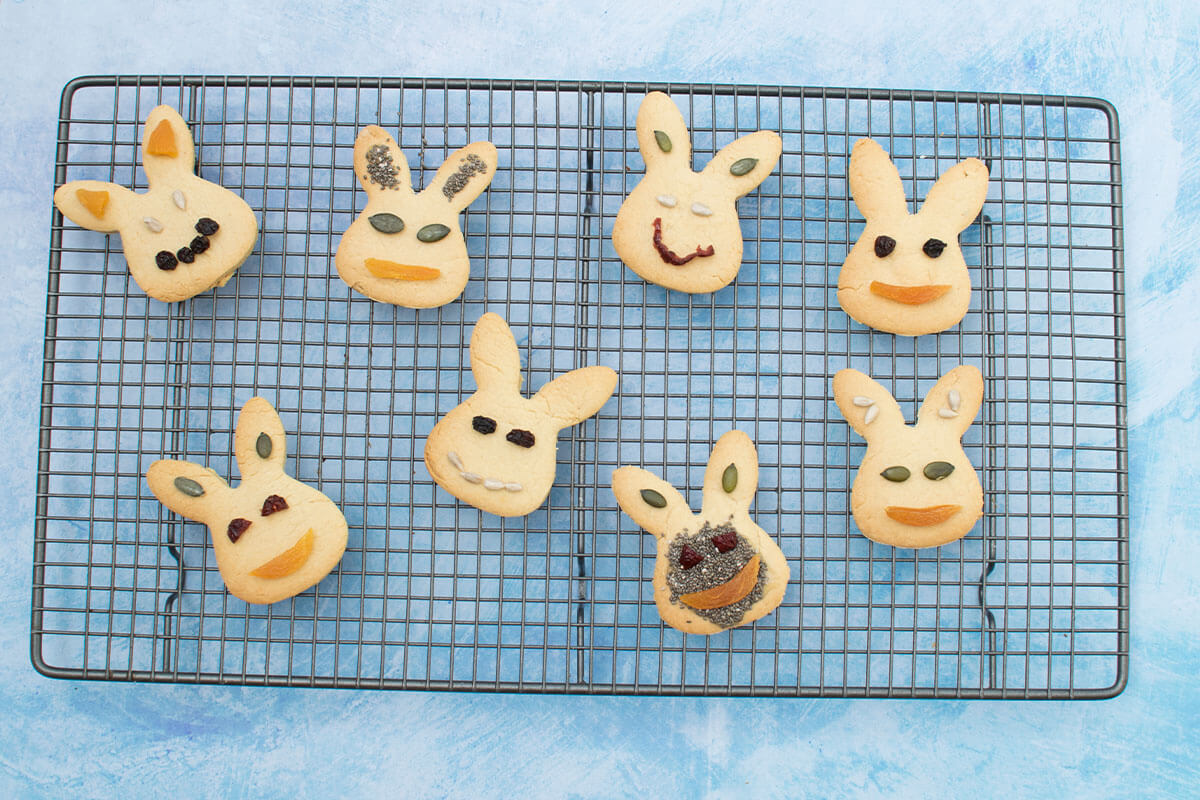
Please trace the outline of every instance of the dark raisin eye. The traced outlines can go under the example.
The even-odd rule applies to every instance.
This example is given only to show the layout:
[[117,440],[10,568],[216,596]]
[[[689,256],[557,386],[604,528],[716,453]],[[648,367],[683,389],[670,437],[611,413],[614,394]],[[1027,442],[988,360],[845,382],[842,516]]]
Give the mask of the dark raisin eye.
[[894,482],[902,482],[907,480],[910,476],[910,472],[906,467],[900,466],[892,466],[882,471],[881,474],[886,480]]
[[724,553],[734,549],[737,545],[737,534],[733,531],[726,531],[711,538],[711,542],[720,553]]
[[933,480],[941,480],[950,475],[955,469],[954,465],[948,462],[942,461],[936,461],[930,463],[925,466],[923,472],[926,478]]
[[497,425],[496,421],[491,418],[483,416],[475,416],[472,421],[473,429],[482,434],[490,434],[496,431]]
[[238,540],[251,525],[251,522],[243,518],[234,518],[229,524],[227,530],[227,534],[231,542],[236,543]]
[[889,236],[881,235],[876,237],[874,244],[874,250],[877,257],[882,258],[891,254],[895,248],[896,244],[896,240]]
[[270,495],[264,501],[261,512],[262,517],[268,516],[276,512],[284,510],[289,507],[285,499],[278,495]]
[[535,442],[534,435],[529,431],[521,429],[512,429],[506,436],[507,441],[528,449],[533,446]]
[[680,564],[685,570],[693,567],[702,562],[703,556],[688,545],[685,544],[681,550],[680,559]]
[[946,246],[944,241],[934,238],[929,238],[924,244],[922,248],[923,252],[930,258],[937,258],[942,254]]

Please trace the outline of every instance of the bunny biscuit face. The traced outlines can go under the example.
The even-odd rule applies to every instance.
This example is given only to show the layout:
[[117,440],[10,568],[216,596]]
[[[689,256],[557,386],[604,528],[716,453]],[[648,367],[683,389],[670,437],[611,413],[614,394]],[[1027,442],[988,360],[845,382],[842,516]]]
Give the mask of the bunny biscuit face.
[[146,477],[154,495],[172,511],[209,526],[220,574],[230,592],[248,603],[269,604],[297,594],[318,583],[341,560],[349,536],[346,520],[338,508],[327,496],[285,474],[286,446],[285,435],[277,413],[265,399],[255,397],[246,403],[239,416],[235,436],[235,452],[243,482],[234,489],[211,470],[186,461],[160,460],[151,465]]
[[231,191],[194,175],[195,157],[193,137],[181,116],[169,106],[158,106],[147,116],[142,139],[143,166],[150,186],[142,195],[119,185],[92,180],[72,181],[55,190],[54,204],[68,219],[85,228],[107,233],[118,232],[131,275],[147,294],[165,302],[180,301],[225,283],[252,252],[257,236],[257,221],[249,206]]
[[492,182],[497,162],[497,151],[489,141],[475,142],[452,153],[441,166],[429,186],[419,193],[413,193],[407,160],[392,137],[379,126],[367,126],[356,138],[354,164],[357,177],[369,196],[367,206],[343,235],[334,260],[340,276],[352,289],[376,300],[412,308],[436,307],[451,302],[462,293],[469,277],[470,264],[464,237],[457,216]]
[[653,582],[656,605],[664,622],[685,633],[711,634],[749,623],[773,611],[780,604],[791,572],[779,546],[749,517],[749,506],[757,489],[758,468],[756,447],[746,434],[735,430],[724,434],[715,445],[706,468],[701,514],[694,515],[677,489],[644,469],[622,466],[613,472],[613,490],[619,505],[637,524],[657,537],[657,553]]
[[958,235],[979,215],[987,195],[988,171],[984,163],[971,157],[951,167],[934,183],[919,213],[910,216],[900,175],[886,153],[871,139],[861,139],[855,143],[850,159],[850,187],[856,204],[867,224],[839,272],[838,301],[850,317],[872,328],[911,337],[945,330],[958,324],[966,314],[972,293],[968,270],[958,243]]
[[645,97],[637,115],[637,137],[647,172],[620,207],[613,231],[613,244],[622,261],[645,280],[670,289],[691,293],[713,292],[731,283],[741,266],[743,242],[736,206],[737,199],[755,189],[774,169],[783,148],[779,134],[763,130],[741,137],[720,150],[700,174],[692,171],[690,135],[678,107],[662,92],[652,92]]
[[896,401],[884,387],[857,370],[843,369],[834,377],[834,395],[839,408],[855,430],[867,440],[867,449],[852,487],[851,506],[855,521],[864,535],[881,544],[917,548],[941,545],[963,537],[982,515],[983,495],[978,475],[966,456],[960,440],[973,421],[982,403],[983,383],[979,369],[965,364],[946,373],[924,399],[915,426],[907,426]]
[[519,353],[513,336],[504,319],[493,313],[486,313],[478,321],[471,337],[470,360],[478,391],[442,418],[430,433],[424,449],[424,461],[434,481],[457,498],[479,509],[502,516],[524,516],[539,507],[549,494],[556,473],[556,445],[559,431],[593,416],[613,393],[618,376],[609,367],[595,366],[574,370],[549,382],[530,399],[522,397]]

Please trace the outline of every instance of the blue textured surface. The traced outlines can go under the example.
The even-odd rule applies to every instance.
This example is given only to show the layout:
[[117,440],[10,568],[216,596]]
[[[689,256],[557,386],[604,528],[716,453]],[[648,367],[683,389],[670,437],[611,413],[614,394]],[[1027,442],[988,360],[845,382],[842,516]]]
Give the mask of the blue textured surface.
[[[5,795],[211,795],[611,796],[640,790],[680,796],[733,796],[753,785],[763,796],[988,793],[1182,796],[1196,791],[1200,608],[1194,450],[1199,326],[1193,321],[1200,288],[1193,240],[1200,208],[1200,165],[1194,155],[1200,119],[1199,11],[1182,0],[1133,12],[1072,3],[952,4],[905,18],[877,3],[842,3],[836,11],[793,9],[791,3],[710,4],[646,18],[648,6],[533,8],[511,1],[444,12],[379,3],[295,3],[282,14],[258,8],[182,8],[185,34],[159,6],[0,1],[0,229],[4,230],[3,267],[11,288],[0,323],[0,406],[10,454],[0,500],[9,511],[0,552],[0,662],[9,678],[0,690],[7,723],[0,731],[0,791]],[[581,698],[275,690],[55,682],[37,675],[28,662],[29,590],[46,247],[59,90],[75,74],[112,73],[386,74],[677,80],[1017,91],[1100,96],[1113,102],[1121,114],[1125,198],[1132,511],[1132,649],[1130,686],[1115,700],[1096,703],[1022,703]]]

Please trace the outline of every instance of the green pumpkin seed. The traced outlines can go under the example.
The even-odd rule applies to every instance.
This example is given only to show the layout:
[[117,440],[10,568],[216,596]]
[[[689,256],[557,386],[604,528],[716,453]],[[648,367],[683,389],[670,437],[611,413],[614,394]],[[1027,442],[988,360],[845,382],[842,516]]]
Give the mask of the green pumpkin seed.
[[266,459],[270,457],[273,449],[272,441],[269,435],[262,431],[259,435],[256,441],[256,451],[260,458]]
[[444,238],[449,234],[450,230],[447,226],[437,223],[424,226],[417,232],[417,239],[422,242],[426,243],[430,243],[438,241]]
[[665,508],[667,504],[666,500],[663,495],[656,491],[651,489],[642,489],[641,494],[644,501],[649,505],[656,508]]
[[730,173],[735,176],[744,176],[753,170],[758,163],[758,159],[752,158],[744,158],[736,161],[730,166]]
[[377,230],[386,234],[393,234],[402,232],[404,228],[404,224],[401,218],[393,214],[384,212],[373,215],[368,218],[369,223]]
[[926,478],[933,480],[940,480],[950,475],[955,469],[954,465],[948,462],[942,461],[936,461],[930,463],[925,466],[923,472]]
[[900,466],[893,466],[886,469],[879,474],[887,480],[894,482],[901,482],[905,481],[909,478],[911,473],[906,467]]
[[738,471],[735,463],[731,463],[725,469],[722,476],[722,487],[726,493],[732,493],[736,488],[738,480]]
[[670,153],[673,146],[671,140],[666,132],[659,130],[654,130],[654,136],[660,150],[664,153]]
[[174,479],[174,484],[177,490],[186,495],[193,497],[198,497],[203,496],[205,492],[202,486],[197,481],[181,476]]

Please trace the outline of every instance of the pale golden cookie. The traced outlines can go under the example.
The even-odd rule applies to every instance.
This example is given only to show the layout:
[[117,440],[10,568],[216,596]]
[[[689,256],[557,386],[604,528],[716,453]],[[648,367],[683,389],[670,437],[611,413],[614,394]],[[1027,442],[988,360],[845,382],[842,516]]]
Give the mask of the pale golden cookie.
[[284,474],[287,438],[275,409],[264,399],[255,396],[241,408],[235,432],[235,454],[242,482],[233,489],[212,470],[187,461],[161,460],[152,463],[146,477],[152,493],[172,511],[209,526],[220,574],[229,592],[249,603],[270,604],[297,594],[318,583],[342,558],[348,539],[347,522],[338,507],[322,493]]
[[611,239],[621,260],[643,279],[666,288],[689,293],[713,292],[731,283],[742,264],[743,240],[736,205],[737,199],[757,188],[775,168],[782,150],[782,139],[776,132],[760,131],[741,137],[722,148],[699,174],[692,170],[691,137],[680,111],[667,95],[653,91],[641,102],[636,123],[637,138],[647,171],[619,209]]
[[983,495],[979,477],[963,450],[961,439],[980,409],[983,393],[983,377],[976,367],[964,364],[945,374],[923,400],[915,426],[907,426],[897,402],[885,388],[863,373],[853,369],[841,369],[833,379],[834,397],[843,415],[855,430],[867,440],[867,447],[851,491],[851,511],[861,532],[874,541],[892,546],[917,548],[939,546],[966,535],[982,515]]
[[449,155],[426,188],[418,193],[413,191],[407,160],[393,138],[381,128],[373,125],[362,129],[355,142],[354,170],[368,197],[367,205],[342,236],[334,259],[339,276],[356,291],[378,301],[414,308],[430,308],[450,303],[463,292],[469,277],[470,265],[464,236],[459,224],[459,215],[490,184],[497,166],[497,149],[488,141],[473,142]]
[[82,227],[106,233],[119,232],[127,264],[134,280],[150,296],[168,303],[183,300],[214,287],[224,285],[253,250],[259,232],[255,215],[246,202],[229,190],[195,175],[195,152],[192,134],[181,116],[169,106],[159,106],[150,112],[143,128],[142,159],[149,187],[146,193],[137,193],[116,184],[92,180],[71,181],[55,190],[54,204],[66,217]]
[[470,363],[477,391],[438,421],[429,435],[424,448],[424,461],[432,477],[444,490],[476,508],[505,517],[525,515],[539,507],[548,496],[556,473],[556,445],[559,431],[593,416],[610,397],[617,386],[617,373],[608,367],[594,366],[573,370],[547,383],[531,398],[522,397],[520,360],[516,342],[505,320],[495,313],[485,313],[477,322],[470,341]]
[[657,539],[657,555],[653,583],[656,606],[664,622],[685,633],[711,634],[749,623],[774,611],[782,600],[790,574],[786,559],[773,539],[749,517],[749,508],[757,488],[758,466],[756,447],[746,434],[733,429],[718,440],[710,456],[704,478],[702,512],[694,516],[681,494],[671,485],[644,469],[625,466],[613,471],[613,491],[622,510]]
[[970,276],[957,237],[979,215],[987,195],[989,173],[983,162],[972,157],[956,163],[937,179],[917,214],[909,214],[903,185],[897,169],[883,149],[871,139],[859,139],[852,149],[849,171],[850,190],[866,225],[842,266],[838,281],[838,301],[850,317],[874,329],[912,337],[945,330],[958,324],[966,314],[971,296]]

